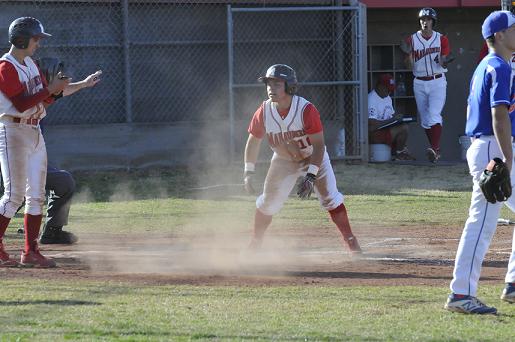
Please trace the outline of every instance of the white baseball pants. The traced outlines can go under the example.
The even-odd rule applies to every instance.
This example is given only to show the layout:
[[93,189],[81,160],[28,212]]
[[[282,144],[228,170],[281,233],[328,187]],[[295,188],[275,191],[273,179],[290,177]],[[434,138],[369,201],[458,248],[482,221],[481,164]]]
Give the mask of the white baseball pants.
[[413,88],[418,111],[419,111],[421,120],[421,125],[425,130],[437,124],[442,124],[442,114],[441,116],[446,99],[446,94],[447,82],[444,74],[441,78],[426,81],[415,78]]
[[[265,215],[273,215],[279,212],[295,185],[299,177],[304,177],[307,172],[308,164],[307,159],[301,162],[281,159],[274,153],[265,181],[264,188],[264,192],[257,198],[256,203],[257,208]],[[343,203],[344,197],[338,190],[336,184],[336,180],[329,157],[326,151],[315,182],[315,188],[314,190],[318,197],[321,207],[328,211],[333,210]]]
[[[502,159],[500,148],[494,136],[484,136],[474,140],[467,152],[467,159],[470,172],[473,178],[473,189],[469,213],[458,247],[452,281],[450,285],[451,291],[456,294],[476,296],[482,264],[496,229],[501,207],[504,203],[515,213],[515,194],[505,202],[498,202],[494,204],[487,202],[478,184],[479,178],[491,159],[498,157]],[[512,249],[507,272],[504,282],[515,282],[515,229],[514,231]],[[511,171],[512,186],[515,182],[515,164]]]
[[4,193],[0,201],[0,214],[9,218],[13,217],[25,197],[26,201],[25,210],[25,214],[36,215],[40,215],[45,201],[45,188],[47,164],[47,154],[44,140],[39,127],[22,123],[4,122],[0,122],[0,163],[4,187]]

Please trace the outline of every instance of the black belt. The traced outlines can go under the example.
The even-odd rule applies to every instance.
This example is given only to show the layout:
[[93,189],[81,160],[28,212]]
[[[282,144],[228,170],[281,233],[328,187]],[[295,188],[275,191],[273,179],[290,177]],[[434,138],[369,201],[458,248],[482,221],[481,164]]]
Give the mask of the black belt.
[[437,79],[442,77],[444,75],[442,74],[437,74],[430,76],[416,77],[416,79],[423,80],[423,81],[427,81]]

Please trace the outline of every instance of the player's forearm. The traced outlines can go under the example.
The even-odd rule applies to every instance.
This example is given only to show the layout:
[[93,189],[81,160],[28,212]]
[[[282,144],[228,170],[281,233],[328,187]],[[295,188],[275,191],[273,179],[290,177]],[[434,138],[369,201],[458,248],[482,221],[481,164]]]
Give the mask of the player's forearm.
[[508,113],[508,108],[504,105],[492,107],[492,124],[494,133],[496,137],[498,143],[507,163],[507,167],[511,170],[513,159],[512,137],[511,134],[511,122]]
[[259,155],[261,139],[259,139],[255,137],[251,134],[249,134],[249,137],[245,148],[244,161],[246,165],[248,163],[255,164]]
[[79,82],[71,83],[66,86],[63,91],[63,96],[67,96],[71,95],[87,86],[87,84],[85,81],[81,81]]
[[20,94],[11,98],[10,99],[14,106],[19,112],[23,112],[33,107],[42,102],[50,96],[49,90],[46,88],[44,88],[37,93],[29,96],[24,94]]
[[325,145],[324,136],[322,132],[321,133],[313,134],[314,135],[309,135],[309,138],[311,142],[313,147],[313,151],[311,156],[310,159],[310,164],[317,166],[315,167],[319,167],[321,166],[325,151]]

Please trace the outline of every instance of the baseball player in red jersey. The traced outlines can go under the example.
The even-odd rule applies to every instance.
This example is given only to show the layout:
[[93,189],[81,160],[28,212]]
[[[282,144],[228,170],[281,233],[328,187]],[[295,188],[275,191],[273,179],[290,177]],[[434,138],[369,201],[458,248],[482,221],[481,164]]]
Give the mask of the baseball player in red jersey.
[[27,266],[44,267],[56,267],[55,261],[45,257],[39,252],[37,240],[42,219],[42,209],[45,199],[45,184],[47,165],[47,158],[45,144],[38,122],[46,115],[45,107],[52,102],[52,94],[59,94],[71,80],[58,77],[49,86],[31,57],[39,46],[40,40],[51,35],[45,32],[40,20],[29,17],[22,17],[13,21],[9,28],[9,40],[12,45],[10,51],[0,58],[0,161],[5,192],[0,200],[0,266],[16,266],[17,262],[6,253],[3,247],[2,240],[11,218],[26,197],[24,222],[25,226],[25,247],[22,253],[20,263]]
[[447,83],[445,75],[447,64],[451,62],[453,58],[450,54],[450,47],[447,37],[433,30],[437,20],[437,15],[435,10],[431,8],[422,8],[419,13],[419,20],[421,29],[407,38],[406,42],[409,46],[409,53],[407,56],[406,61],[408,68],[412,69],[415,77],[413,88],[418,110],[421,118],[421,125],[425,130],[430,145],[426,151],[429,161],[436,163],[440,157],[440,141],[442,129],[442,111],[445,104]]
[[308,198],[314,190],[322,207],[327,210],[340,231],[350,250],[354,253],[361,253],[361,249],[350,227],[343,196],[337,189],[335,176],[325,147],[323,129],[319,113],[315,106],[305,99],[296,95],[298,81],[295,72],[289,65],[275,64],[268,69],[265,75],[258,80],[265,83],[268,97],[256,111],[248,128],[249,135],[245,150],[245,160],[244,181],[247,192],[255,193],[253,184],[255,165],[263,138],[267,139],[269,144],[274,152],[264,185],[264,192],[257,198],[253,234],[249,247],[251,249],[257,249],[261,246],[264,234],[271,222],[273,215],[279,212],[299,178],[303,178],[296,191],[300,198]]

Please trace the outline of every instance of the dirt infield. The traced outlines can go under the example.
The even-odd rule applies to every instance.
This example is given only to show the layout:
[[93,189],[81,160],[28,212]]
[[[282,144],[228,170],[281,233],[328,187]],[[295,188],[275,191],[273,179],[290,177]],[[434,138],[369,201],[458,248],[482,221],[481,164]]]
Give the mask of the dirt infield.
[[[353,258],[342,244],[336,229],[324,227],[310,230],[308,234],[291,229],[274,227],[267,236],[262,251],[258,253],[249,253],[245,250],[248,234],[220,234],[200,237],[189,235],[162,235],[158,236],[138,235],[80,235],[79,244],[71,246],[42,246],[43,254],[56,258],[58,269],[0,268],[0,278],[7,279],[25,278],[130,282],[149,285],[172,284],[251,286],[282,285],[350,286],[359,285],[448,285],[452,275],[453,261],[462,227],[438,227],[404,226],[395,228],[387,227],[355,226],[355,230],[365,254],[358,258]],[[481,283],[503,283],[511,247],[513,226],[499,226],[483,266]],[[19,247],[23,243],[22,237],[12,233],[5,240],[7,249],[11,254],[19,257]]]

